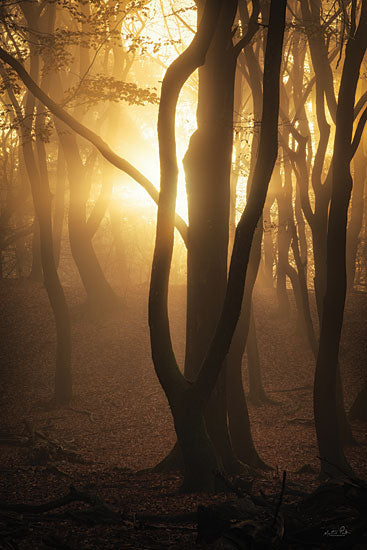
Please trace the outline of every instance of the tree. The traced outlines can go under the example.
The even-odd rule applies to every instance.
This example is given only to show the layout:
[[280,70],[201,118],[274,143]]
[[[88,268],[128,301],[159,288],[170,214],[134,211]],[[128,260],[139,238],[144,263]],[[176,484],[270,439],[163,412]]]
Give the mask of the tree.
[[[69,313],[63,289],[56,268],[53,251],[52,223],[51,216],[51,194],[46,173],[41,171],[44,164],[37,165],[32,142],[32,123],[35,99],[33,95],[28,91],[26,98],[24,114],[24,119],[18,102],[9,83],[7,90],[20,124],[24,159],[31,187],[35,211],[39,225],[40,247],[40,254],[45,286],[55,319],[57,338],[55,385],[54,399],[58,403],[68,403],[72,396],[71,358],[71,335]],[[37,28],[37,18],[40,12],[39,6],[28,6],[22,3],[21,4],[28,21]],[[38,57],[35,51],[31,51],[31,73],[37,74]],[[38,149],[40,157],[44,153],[42,145],[38,144]],[[7,79],[3,68],[3,78]]]
[[[51,195],[48,181],[44,147],[39,138],[38,142],[39,164],[35,158],[32,141],[32,127],[35,96],[43,104],[50,105],[53,113],[58,114],[73,126],[73,120],[78,129],[85,130],[86,137],[99,144],[99,148],[103,150],[105,155],[113,157],[115,164],[137,177],[149,191],[152,196],[157,200],[158,193],[152,184],[128,163],[110,151],[96,135],[77,123],[71,116],[67,114],[39,88],[34,80],[25,70],[21,63],[1,48],[0,57],[14,68],[28,87],[24,116],[12,88],[11,81],[3,68],[1,68],[7,92],[11,100],[22,134],[22,142],[23,154],[31,186],[34,204],[40,231],[40,250],[44,282],[55,318],[57,335],[56,370],[55,387],[55,401],[59,403],[68,403],[72,396],[71,365],[71,339],[69,314],[64,294],[57,271],[53,247],[54,243],[52,225]],[[20,3],[32,30],[37,33],[37,18],[45,7],[37,3],[31,6]],[[96,258],[91,243],[91,235],[87,235],[83,242],[84,247],[80,251],[83,260],[89,251],[94,261],[95,270],[103,283],[104,277]],[[80,234],[85,236],[84,226],[80,217],[80,203],[77,199],[76,212],[72,217],[76,224],[82,225]],[[31,48],[31,75],[37,78],[38,58]],[[80,192],[85,193],[81,184],[82,176],[78,174],[73,189],[78,198]],[[182,219],[178,218],[178,223],[185,236],[185,225]],[[79,164],[70,162],[70,170],[77,169]],[[52,14],[54,11],[55,5],[51,3],[48,7]],[[71,156],[77,154],[76,146],[71,152]],[[89,279],[94,275],[88,271]],[[73,142],[72,135],[67,143]],[[48,79],[50,74],[46,71]]]
[[[184,160],[189,218],[187,264],[187,309],[185,375],[190,381],[195,378],[213,336],[223,304],[227,280],[227,262],[229,233],[231,160],[233,144],[233,118],[235,79],[237,59],[244,46],[250,42],[258,28],[259,5],[253,1],[253,13],[246,30],[236,45],[232,43],[232,28],[238,4],[236,0],[224,5],[203,66],[199,68],[197,120],[198,128],[192,136]],[[226,472],[236,473],[243,469],[233,450],[228,430],[226,396],[226,366],[221,374],[206,411],[206,426]],[[200,21],[203,7],[199,2],[198,17]],[[246,430],[249,426],[244,425],[243,435],[247,443]],[[229,363],[229,369],[238,367]]]
[[[72,105],[75,113],[79,119],[85,118],[88,106],[95,106],[103,101],[114,102],[122,99],[132,103],[158,102],[155,92],[125,81],[133,57],[123,47],[121,29],[124,19],[138,14],[144,25],[145,2],[133,3],[126,1],[117,4],[109,2],[78,2],[65,5],[62,11],[55,2],[37,2],[21,2],[3,7],[1,11],[3,26],[6,32],[5,49],[11,50],[19,61],[25,61],[30,56],[33,79],[39,83],[38,72],[42,73],[41,89],[52,95],[59,103]],[[97,201],[91,217],[87,219],[87,203],[91,190],[91,177],[83,160],[87,147],[57,123],[58,130],[70,181],[69,231],[71,251],[87,293],[87,301],[90,311],[95,315],[118,304],[119,300],[104,274],[93,246],[92,240],[105,213],[108,203],[105,185],[102,195],[104,200]],[[49,122],[49,114],[40,103],[30,124],[36,143],[37,160],[43,177],[48,177],[48,171],[52,165],[46,162],[47,156],[45,142],[48,138],[45,123]],[[63,198],[61,177],[59,181],[55,210],[56,227],[55,250],[58,256],[62,219]],[[39,263],[38,224],[35,219],[32,273],[32,278],[42,280],[42,275]],[[108,75],[108,56],[111,49],[119,64],[119,74]],[[104,48],[107,53],[103,58],[107,67],[104,74],[97,73],[101,56],[96,56]],[[73,64],[75,69],[68,71],[67,67]],[[98,121],[104,122],[102,113]],[[92,46],[96,53],[91,56]],[[43,61],[43,66],[38,62],[41,57]],[[31,119],[31,113],[27,113],[27,118]],[[63,88],[68,91],[64,96]]]
[[252,187],[246,208],[237,227],[223,308],[213,339],[194,382],[188,381],[180,372],[172,349],[167,308],[168,284],[173,243],[174,215],[177,179],[177,165],[174,136],[175,122],[175,108],[180,87],[198,62],[196,55],[207,48],[219,14],[218,6],[207,3],[198,32],[189,48],[169,67],[163,81],[158,124],[161,168],[161,187],[158,206],[157,229],[149,298],[149,321],[153,361],[156,372],[171,407],[176,432],[184,460],[184,489],[213,489],[215,485],[215,470],[218,466],[215,450],[207,434],[204,419],[204,412],[225,360],[240,313],[247,267],[249,258],[253,234],[261,214],[269,181],[277,154],[277,117],[279,98],[279,76],[284,28],[286,3],[282,2],[281,6],[273,1],[271,5],[268,36],[265,60],[263,116],[258,158]]
[[332,162],[332,190],[327,233],[327,276],[326,291],[323,305],[319,347],[315,375],[314,398],[314,409],[317,437],[322,466],[322,473],[340,475],[340,471],[351,471],[342,449],[339,427],[337,420],[337,377],[339,349],[346,291],[346,238],[347,214],[352,188],[352,180],[350,169],[353,147],[353,127],[355,95],[361,64],[367,48],[367,0],[362,0],[358,26],[356,26],[356,3],[352,3],[350,34],[347,44],[338,98],[334,147]]

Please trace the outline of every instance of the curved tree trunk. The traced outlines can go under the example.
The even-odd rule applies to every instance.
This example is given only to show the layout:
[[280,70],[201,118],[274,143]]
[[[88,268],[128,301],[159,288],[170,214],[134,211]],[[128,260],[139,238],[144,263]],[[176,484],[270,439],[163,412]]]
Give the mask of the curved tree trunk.
[[[231,158],[233,143],[233,116],[236,57],[232,42],[232,26],[236,10],[237,2],[232,0],[223,6],[216,30],[206,57],[206,63],[199,70],[199,93],[197,113],[198,129],[191,138],[188,150],[184,159],[188,205],[189,228],[188,233],[187,264],[187,309],[185,375],[189,380],[194,380],[213,336],[223,304],[227,279],[227,262],[229,231]],[[209,435],[220,457],[225,470],[229,473],[237,473],[238,469],[237,461],[233,453],[228,433],[225,385],[225,373],[219,377],[206,412],[206,422]]]
[[[249,330],[251,322],[251,299],[253,287],[255,282],[261,255],[261,244],[262,232],[260,223],[254,236],[247,274],[241,312],[232,340],[228,355],[227,387],[228,413],[229,426],[232,444],[236,454],[241,461],[253,467],[266,470],[271,468],[259,457],[252,438],[249,415],[243,386],[242,373],[242,359],[247,344],[248,347]],[[254,391],[254,385],[261,381],[260,372],[254,373],[252,369],[249,373],[250,383],[250,390]]]
[[152,354],[155,370],[169,401],[174,421],[175,429],[183,457],[185,470],[184,479],[184,489],[214,489],[215,484],[214,472],[219,466],[214,448],[207,434],[204,418],[204,406],[197,398],[197,393],[189,382],[184,378],[179,369],[172,348],[167,307],[169,277],[173,248],[175,209],[178,171],[175,138],[175,116],[178,97],[184,83],[196,68],[203,64],[216,27],[223,1],[207,2],[198,30],[190,46],[168,68],[163,80],[158,120],[158,131],[161,172],[161,184],[158,204],[157,227],[149,296],[149,320]]
[[363,143],[361,143],[356,153],[354,160],[354,177],[353,194],[351,204],[351,214],[347,234],[347,247],[346,251],[347,257],[347,285],[349,291],[353,288],[356,268],[356,261],[359,242],[359,236],[362,228],[363,216],[363,199],[367,176],[367,158],[363,150]]
[[40,233],[39,222],[36,216],[33,223],[32,248],[32,256],[31,269],[29,275],[29,279],[36,282],[43,283],[43,276],[41,256],[40,247]]
[[360,67],[367,48],[367,1],[363,0],[359,24],[356,32],[352,34],[347,45],[339,93],[336,120],[336,128],[332,166],[332,192],[327,235],[327,279],[326,292],[323,307],[319,348],[315,374],[314,407],[317,438],[321,459],[325,458],[328,462],[322,462],[322,474],[340,475],[339,468],[345,471],[352,471],[344,455],[340,439],[339,424],[337,420],[337,378],[339,347],[343,320],[346,291],[346,236],[347,214],[352,188],[350,169],[354,103]]
[[277,235],[278,251],[277,274],[277,286],[276,286],[278,302],[278,312],[281,317],[289,318],[290,314],[290,305],[286,283],[289,250],[290,244],[290,237],[288,229],[289,220],[291,215],[291,208],[289,192],[289,181],[286,181],[283,186],[280,170],[280,166],[277,166],[273,178],[273,185],[275,189],[275,194],[278,207],[278,222]]
[[253,236],[260,219],[277,154],[278,114],[279,110],[279,83],[280,65],[284,31],[286,2],[282,3],[271,1],[269,26],[265,56],[264,73],[263,111],[258,154],[253,180],[246,207],[237,226],[230,267],[226,294],[223,308],[217,328],[212,342],[194,385],[203,404],[207,402],[215,384],[225,358],[228,353],[240,314],[243,301],[245,283]]
[[[68,403],[72,397],[71,350],[71,333],[69,313],[63,289],[59,279],[54,259],[53,250],[52,224],[51,213],[51,195],[47,180],[41,177],[35,158],[32,141],[32,125],[34,105],[34,98],[31,92],[27,93],[25,105],[25,117],[23,117],[19,104],[10,87],[8,92],[20,123],[24,160],[31,188],[36,216],[38,220],[40,233],[40,251],[44,282],[55,320],[57,338],[54,398],[57,403],[62,404]],[[37,21],[29,10],[29,23],[33,28],[37,28]],[[31,75],[39,72],[31,67]],[[31,63],[36,61],[35,56],[31,54]],[[31,50],[35,47],[31,44]]]
[[85,170],[80,157],[75,135],[59,132],[59,138],[64,152],[68,173],[70,188],[69,223],[69,235],[72,254],[87,294],[87,305],[89,313],[94,317],[98,317],[104,312],[114,308],[119,303],[119,299],[105,277],[93,247],[91,235],[86,222],[86,207],[89,191],[85,176]]
[[[232,25],[237,2],[228,2],[222,10],[217,29],[208,52],[205,65],[199,69],[198,129],[192,137],[184,161],[187,187],[189,220],[188,239],[188,277],[187,328],[185,377],[194,380],[213,336],[222,306],[226,287],[229,219],[230,215],[230,190],[231,160],[233,141],[233,114],[235,69],[238,52],[232,44]],[[220,375],[205,412],[207,431],[225,471],[231,474],[244,472],[244,466],[234,454],[228,430],[227,411],[226,378],[224,370]],[[159,469],[177,466],[181,460],[175,449],[158,465]]]
[[273,288],[273,272],[274,258],[273,235],[273,231],[271,225],[271,215],[270,213],[271,207],[274,201],[274,197],[272,194],[269,200],[269,193],[266,202],[264,206],[263,219],[264,226],[263,239],[263,247],[262,268],[261,273],[263,276],[263,283],[266,288]]
[[[223,310],[211,345],[194,384],[189,384],[182,376],[177,366],[171,345],[167,309],[168,280],[173,243],[174,209],[177,181],[177,165],[174,140],[174,117],[178,93],[182,85],[186,60],[194,53],[189,48],[168,70],[163,83],[158,127],[159,131],[161,158],[161,188],[158,211],[156,243],[153,262],[149,304],[149,322],[151,333],[152,353],[156,371],[170,403],[174,419],[176,431],[185,463],[185,476],[184,485],[186,489],[195,489],[198,482],[212,489],[216,481],[212,467],[216,456],[210,452],[210,441],[205,435],[202,414],[214,389],[227,354],[240,312],[247,267],[253,233],[261,215],[268,185],[277,153],[277,117],[279,94],[279,76],[286,2],[279,11],[279,2],[272,2],[265,62],[265,81],[263,126],[260,144],[261,161],[257,162],[254,178],[254,190],[250,195],[248,204],[237,229]],[[208,464],[199,480],[196,472],[203,469],[203,458]],[[206,3],[206,9],[213,9],[213,4]]]

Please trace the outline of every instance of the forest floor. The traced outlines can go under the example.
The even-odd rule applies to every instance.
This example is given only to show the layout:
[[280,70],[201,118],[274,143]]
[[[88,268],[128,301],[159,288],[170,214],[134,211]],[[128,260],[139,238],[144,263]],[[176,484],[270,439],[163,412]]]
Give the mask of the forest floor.
[[[1,332],[0,419],[0,505],[36,505],[25,514],[16,508],[0,515],[0,548],[39,549],[194,549],[197,535],[195,521],[168,523],[163,517],[195,512],[198,504],[208,504],[225,500],[228,494],[179,494],[180,475],[138,472],[153,466],[166,455],[176,440],[167,402],[154,373],[150,352],[147,319],[147,288],[142,286],[126,295],[126,307],[94,322],[85,317],[81,305],[83,297],[79,289],[66,287],[72,318],[74,397],[71,408],[46,410],[40,405],[52,396],[54,373],[55,335],[54,324],[44,287],[29,280],[0,282]],[[283,470],[287,471],[287,480],[310,491],[318,485],[319,464],[312,410],[312,389],[296,389],[312,384],[314,361],[303,336],[297,331],[295,313],[287,320],[278,317],[275,291],[271,289],[256,289],[254,304],[264,388],[276,403],[261,406],[249,405],[253,436],[259,455],[275,469],[254,482],[254,489],[266,493],[280,492]],[[341,350],[341,361],[347,411],[361,387],[366,373],[367,341],[367,293],[352,292],[347,300]],[[170,289],[170,308],[174,346],[178,360],[182,365],[184,353],[185,296],[183,287],[177,286]],[[86,503],[76,502],[48,511],[36,506],[68,495],[71,485],[77,490],[100,498],[91,503],[102,505],[102,511],[83,515]],[[358,477],[367,479],[367,448],[363,445],[346,448],[346,454]],[[367,444],[366,423],[352,422],[353,431],[358,442]],[[22,446],[25,437],[32,432],[38,446]],[[156,515],[156,521],[144,522],[144,514]],[[307,473],[296,473],[305,464]]]

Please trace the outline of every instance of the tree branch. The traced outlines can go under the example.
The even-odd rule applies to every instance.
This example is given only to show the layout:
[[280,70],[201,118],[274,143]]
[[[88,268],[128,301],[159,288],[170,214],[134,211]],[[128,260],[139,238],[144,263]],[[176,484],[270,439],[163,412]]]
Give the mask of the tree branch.
[[176,202],[178,173],[176,147],[175,124],[177,102],[182,87],[191,74],[200,66],[204,64],[207,52],[216,28],[218,17],[223,4],[223,0],[214,0],[206,2],[203,15],[197,33],[188,47],[168,68],[163,78],[158,118],[158,132],[161,180],[158,207],[156,236],[152,267],[149,300],[149,321],[152,355],[155,369],[160,382],[169,400],[175,400],[188,385],[178,367],[172,346],[168,315],[168,287],[173,248],[174,215]]
[[[121,157],[111,149],[107,143],[99,136],[81,123],[61,107],[54,101],[38,86],[25,69],[17,60],[2,48],[0,46],[0,58],[14,69],[25,85],[36,98],[40,101],[57,117],[70,127],[71,129],[94,145],[105,159],[117,168],[127,174],[144,188],[155,202],[158,203],[159,192],[155,187],[142,173],[126,160]],[[183,219],[177,214],[175,216],[175,225],[182,237],[187,245],[187,225]]]
[[361,116],[358,122],[353,139],[351,144],[350,159],[350,161],[353,157],[357,149],[360,142],[365,125],[367,121],[367,107],[366,107]]
[[258,22],[258,18],[260,10],[260,5],[259,0],[252,0],[252,13],[250,18],[248,24],[247,32],[245,34],[234,47],[234,53],[237,58],[240,53],[250,42],[258,30],[260,26]]
[[269,183],[278,152],[278,128],[280,71],[285,23],[286,0],[271,0],[269,26],[264,63],[262,120],[258,153],[252,184],[245,209],[237,226],[230,266],[226,294],[222,311],[213,339],[193,387],[205,407],[214,388],[225,358],[228,353],[233,335],[240,315],[247,269],[254,232],[261,216],[264,205]]

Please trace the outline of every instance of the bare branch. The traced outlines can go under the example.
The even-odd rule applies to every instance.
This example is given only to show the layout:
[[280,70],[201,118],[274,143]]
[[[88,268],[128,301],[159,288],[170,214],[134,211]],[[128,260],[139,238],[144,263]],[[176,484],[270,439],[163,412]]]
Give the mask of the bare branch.
[[[26,86],[36,98],[44,104],[52,113],[66,124],[78,134],[85,138],[96,147],[103,157],[117,168],[127,174],[144,188],[155,202],[158,203],[159,192],[151,182],[137,169],[134,166],[114,152],[104,140],[94,132],[85,126],[63,109],[44,92],[34,81],[22,65],[12,56],[0,47],[0,59],[12,66]],[[175,220],[175,224],[185,243],[187,243],[187,226],[184,220],[176,213]]]

